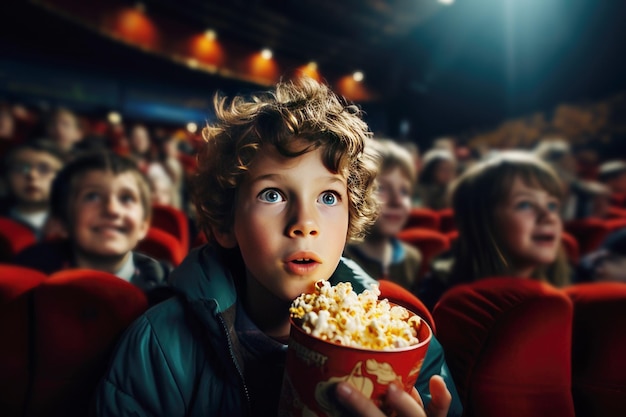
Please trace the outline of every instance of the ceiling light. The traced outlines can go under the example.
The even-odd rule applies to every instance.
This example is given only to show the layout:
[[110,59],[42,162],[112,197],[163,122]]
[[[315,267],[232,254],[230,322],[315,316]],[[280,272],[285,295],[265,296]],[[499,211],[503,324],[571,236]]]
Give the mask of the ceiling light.
[[110,123],[115,125],[121,123],[122,119],[120,113],[113,111],[112,111],[108,113],[107,118]]
[[454,3],[454,0],[438,0],[441,4],[448,5],[450,5]]
[[217,35],[216,31],[212,29],[207,29],[204,33],[205,37],[209,40],[211,40],[211,41],[216,39]]
[[193,122],[188,122],[186,126],[187,131],[193,134],[194,132],[195,134],[198,128],[197,124]]
[[364,77],[364,76],[363,72],[359,71],[357,71],[353,73],[353,77],[354,81],[359,82],[363,81]]
[[268,60],[272,59],[273,54],[271,50],[268,48],[266,48],[261,51],[261,55],[263,59]]

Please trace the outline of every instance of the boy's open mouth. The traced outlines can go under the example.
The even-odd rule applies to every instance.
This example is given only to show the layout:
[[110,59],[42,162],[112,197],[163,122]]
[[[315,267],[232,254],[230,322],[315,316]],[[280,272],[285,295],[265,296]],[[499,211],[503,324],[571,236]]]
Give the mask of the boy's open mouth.
[[298,264],[304,264],[315,263],[315,261],[311,259],[306,258],[303,258],[299,259],[295,259],[290,262],[292,262]]

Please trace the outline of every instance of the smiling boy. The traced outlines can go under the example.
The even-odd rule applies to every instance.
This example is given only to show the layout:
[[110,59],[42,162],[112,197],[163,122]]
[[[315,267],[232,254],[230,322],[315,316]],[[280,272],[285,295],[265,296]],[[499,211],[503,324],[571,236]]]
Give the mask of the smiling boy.
[[[309,79],[280,83],[275,90],[250,98],[216,99],[217,124],[204,128],[205,147],[200,151],[195,184],[195,199],[199,221],[210,244],[194,250],[172,274],[171,285],[179,294],[147,312],[133,324],[122,339],[96,395],[96,411],[99,416],[153,415],[166,416],[277,416],[289,329],[289,307],[292,300],[303,292],[311,291],[317,280],[350,281],[359,292],[376,282],[340,255],[348,238],[359,238],[378,213],[374,193],[376,161],[363,151],[369,132],[357,109],[337,97],[325,86]],[[418,384],[432,417],[446,415],[452,396],[454,400],[450,415],[460,415],[460,406],[438,342],[433,341]],[[382,415],[374,405],[346,382],[337,386],[337,399],[356,415]],[[387,404],[401,416],[425,416],[425,411],[414,397],[390,388]]]

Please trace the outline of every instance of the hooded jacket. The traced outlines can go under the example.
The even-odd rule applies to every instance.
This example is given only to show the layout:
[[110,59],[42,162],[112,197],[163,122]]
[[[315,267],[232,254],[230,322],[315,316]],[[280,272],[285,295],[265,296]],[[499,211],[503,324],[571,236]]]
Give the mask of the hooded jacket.
[[[137,319],[126,331],[117,345],[108,369],[97,390],[95,398],[96,415],[104,417],[141,416],[197,416],[226,417],[255,415],[250,406],[250,396],[243,376],[241,351],[235,328],[237,293],[230,271],[209,246],[205,245],[190,252],[186,259],[171,275],[171,286],[176,290],[177,295],[153,307]],[[416,386],[426,404],[429,400],[428,381],[433,374],[442,374],[454,399],[449,416],[461,415],[461,407],[439,343],[433,337]],[[357,293],[377,282],[368,276],[353,262],[343,258],[329,282],[349,281]]]

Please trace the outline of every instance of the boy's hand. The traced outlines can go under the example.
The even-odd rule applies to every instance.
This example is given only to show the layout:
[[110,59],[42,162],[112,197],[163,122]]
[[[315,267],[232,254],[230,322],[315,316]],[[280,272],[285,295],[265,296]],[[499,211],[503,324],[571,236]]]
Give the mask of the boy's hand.
[[[396,417],[445,417],[451,404],[451,395],[448,390],[443,379],[439,376],[434,376],[430,379],[429,386],[432,399],[427,409],[423,409],[423,403],[415,387],[410,394],[408,394],[395,385],[391,384],[385,399],[385,405],[387,409],[395,412]],[[364,396],[347,382],[339,382],[336,388],[336,395],[339,402],[354,416],[369,417],[380,417],[385,415],[372,401]]]

